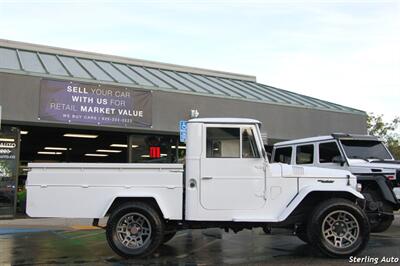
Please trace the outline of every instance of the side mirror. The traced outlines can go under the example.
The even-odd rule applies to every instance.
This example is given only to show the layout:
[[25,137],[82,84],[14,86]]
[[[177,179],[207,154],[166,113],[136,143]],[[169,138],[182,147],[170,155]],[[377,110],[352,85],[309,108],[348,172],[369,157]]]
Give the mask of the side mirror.
[[333,157],[332,162],[335,163],[340,164],[340,166],[343,166],[345,163],[346,162],[344,158],[340,155],[338,156]]

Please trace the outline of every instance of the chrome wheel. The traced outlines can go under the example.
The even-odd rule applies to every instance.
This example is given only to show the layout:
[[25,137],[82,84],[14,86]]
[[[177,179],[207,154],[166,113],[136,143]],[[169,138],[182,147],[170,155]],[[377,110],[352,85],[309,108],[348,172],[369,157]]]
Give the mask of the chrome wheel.
[[150,240],[152,231],[150,222],[145,216],[139,213],[135,212],[133,213],[129,213],[125,215],[118,221],[116,229],[118,240],[126,247],[132,249],[137,249],[142,247],[151,241]]
[[358,220],[350,213],[346,211],[342,210],[338,210],[330,213],[326,216],[322,223],[322,230],[323,236],[326,242],[330,245],[336,248],[346,248],[353,245],[357,241],[360,232]]

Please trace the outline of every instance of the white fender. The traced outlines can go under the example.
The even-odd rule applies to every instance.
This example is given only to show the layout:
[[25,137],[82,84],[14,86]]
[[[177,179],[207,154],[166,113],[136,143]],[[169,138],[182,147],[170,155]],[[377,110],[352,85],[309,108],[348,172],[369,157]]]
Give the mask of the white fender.
[[356,197],[360,199],[364,199],[364,196],[360,193],[350,186],[344,187],[342,186],[338,187],[332,186],[332,187],[321,185],[316,184],[316,185],[307,186],[301,189],[299,192],[295,197],[289,204],[285,210],[281,213],[278,219],[279,222],[286,220],[287,218],[303,200],[307,195],[313,192],[329,192],[336,191],[341,193],[346,192],[344,193],[349,193]]

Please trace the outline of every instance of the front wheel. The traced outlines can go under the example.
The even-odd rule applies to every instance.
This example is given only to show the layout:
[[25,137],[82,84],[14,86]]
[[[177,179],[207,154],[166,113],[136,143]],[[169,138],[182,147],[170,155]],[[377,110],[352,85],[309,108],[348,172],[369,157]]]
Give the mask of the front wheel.
[[349,200],[338,198],[333,198],[325,201],[319,204],[313,212],[307,226],[307,232],[308,238],[313,247],[330,257],[341,257],[341,258],[356,254],[362,251],[368,243],[370,230],[368,219],[364,212],[355,204]]
[[[393,221],[394,216],[393,207],[390,203],[383,199],[381,192],[373,188],[367,186],[367,187],[363,189],[363,194],[367,200],[367,215],[369,218],[371,232],[376,233],[383,232],[387,230],[391,225]],[[381,214],[377,218],[377,212]]]
[[128,202],[116,208],[111,214],[107,224],[106,233],[107,240],[111,248],[119,255],[126,258],[130,258],[145,257],[153,253],[159,246],[162,243],[164,234],[164,224],[158,212],[149,204],[141,202]]

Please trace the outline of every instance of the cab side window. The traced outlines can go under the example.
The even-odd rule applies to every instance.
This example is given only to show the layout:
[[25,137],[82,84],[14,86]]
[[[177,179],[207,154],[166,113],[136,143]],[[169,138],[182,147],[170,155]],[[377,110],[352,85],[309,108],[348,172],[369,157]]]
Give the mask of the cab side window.
[[242,131],[242,158],[260,158],[260,157],[256,142],[253,132],[251,128],[243,128]]
[[208,127],[207,130],[207,145],[206,154],[207,158],[240,158],[240,128],[218,128]]
[[336,143],[337,142],[326,142],[328,143],[323,143],[319,144],[319,162],[322,163],[331,163],[333,162],[333,158],[340,156],[341,156],[339,149]]
[[296,164],[311,164],[313,163],[314,155],[314,145],[298,145],[296,149]]
[[278,162],[288,164],[292,163],[291,162],[292,151],[292,147],[284,147],[282,148],[277,148],[275,151],[274,158],[274,162]]

